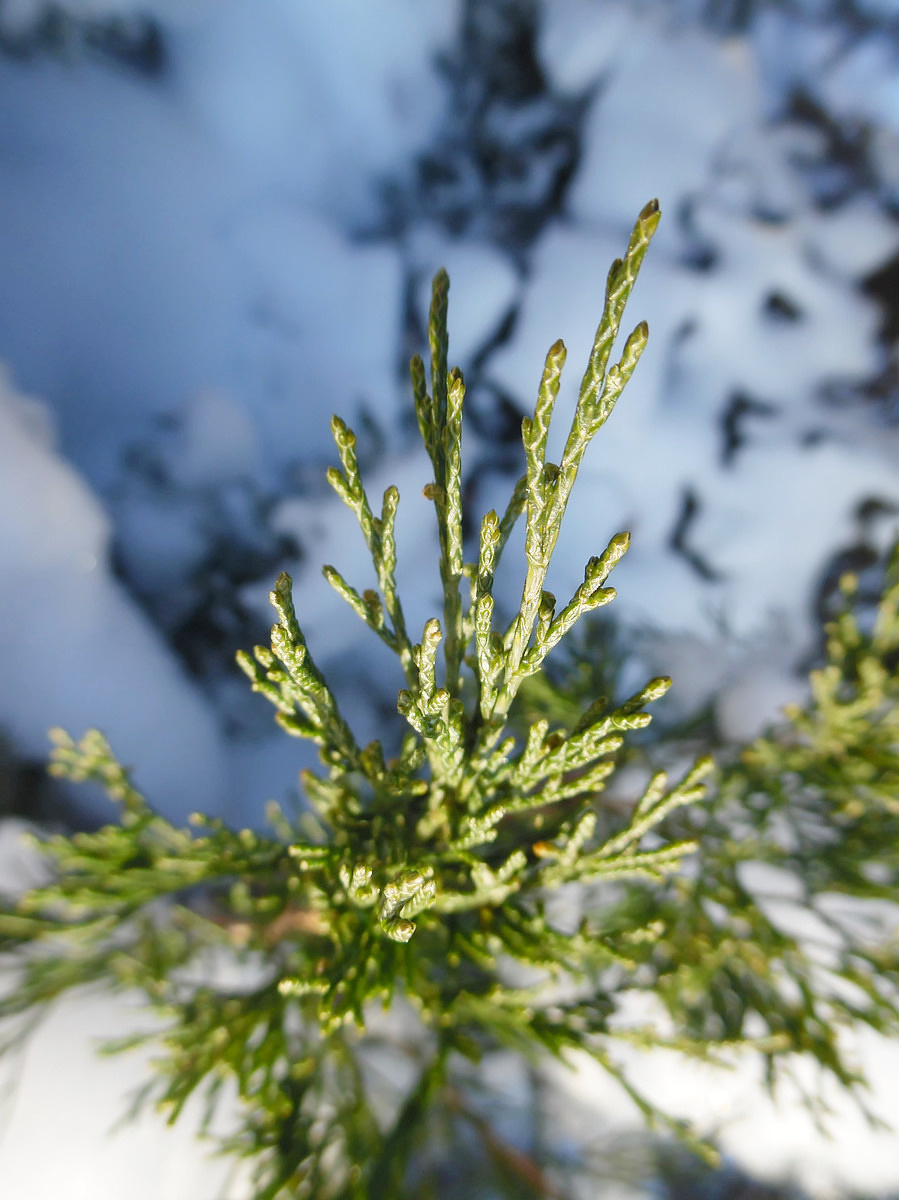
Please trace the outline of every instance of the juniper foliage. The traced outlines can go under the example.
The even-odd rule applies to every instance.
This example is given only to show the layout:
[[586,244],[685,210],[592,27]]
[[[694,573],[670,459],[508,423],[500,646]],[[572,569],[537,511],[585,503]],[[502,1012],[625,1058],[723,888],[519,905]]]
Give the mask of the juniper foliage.
[[[763,1054],[772,1091],[784,1075],[799,1081],[792,1069],[801,1055],[809,1056],[867,1109],[865,1078],[846,1051],[844,1035],[849,1027],[866,1026],[888,1037],[899,1032],[899,670],[899,541],[885,557],[883,590],[874,614],[859,598],[857,577],[849,573],[841,580],[842,606],[827,627],[825,662],[809,675],[809,699],[786,707],[781,720],[746,747],[717,745],[714,784],[702,803],[672,814],[665,826],[670,836],[693,841],[698,848],[680,873],[652,889],[635,880],[611,908],[605,903],[606,920],[627,929],[655,919],[665,928],[664,936],[634,945],[630,956],[639,967],[638,986],[654,994],[681,1035],[712,1048],[749,1043]],[[570,711],[593,681],[598,669],[575,659],[556,681],[544,677],[528,697],[528,712],[549,716]],[[679,758],[699,741],[706,749],[712,734],[687,727],[666,730],[659,739],[630,747],[629,764],[650,771],[661,757]],[[826,1087],[805,1092],[806,1103],[820,1120],[827,1117]],[[642,1030],[627,1035],[644,1044]]]
[[[887,556],[884,590],[872,621],[856,603],[858,582],[851,573],[842,579],[843,606],[827,629],[826,662],[810,674],[810,699],[803,705],[787,705],[783,721],[738,754],[723,757],[717,786],[702,814],[694,812],[679,825],[680,835],[697,839],[695,878],[652,898],[653,910],[671,916],[676,907],[680,931],[662,956],[655,954],[650,984],[695,1036],[732,1036],[752,1024],[764,1029],[769,1080],[775,1083],[780,1049],[810,1055],[864,1104],[864,1078],[841,1049],[842,1030],[859,1023],[892,1037],[899,1029],[899,672],[899,542]],[[704,962],[678,956],[699,938],[705,945]],[[807,1100],[824,1115],[818,1093]],[[806,930],[796,937],[796,917]]]
[[[545,588],[547,570],[586,449],[612,411],[647,342],[647,327],[638,324],[612,362],[625,306],[660,214],[654,201],[641,212],[623,258],[610,267],[604,309],[559,464],[546,461],[547,438],[566,354],[560,341],[548,351],[533,416],[522,422],[525,469],[503,513],[487,512],[470,562],[463,543],[462,374],[448,369],[447,276],[435,277],[429,327],[430,374],[418,356],[410,364],[415,409],[434,477],[424,490],[435,509],[443,609],[413,640],[396,587],[398,490],[389,486],[376,510],[361,478],[354,434],[338,417],[331,422],[340,463],[327,478],[359,520],[378,586],[359,590],[333,566],[323,568],[329,583],[397,657],[405,681],[396,705],[407,726],[398,755],[388,759],[379,741],[359,746],[306,643],[285,573],[274,584],[272,642],[238,658],[254,689],[268,699],[284,732],[318,744],[322,767],[301,777],[310,810],[298,818],[272,807],[270,837],[197,815],[194,830],[177,828],[150,808],[99,732],[76,741],[56,730],[52,771],[101,783],[119,806],[119,822],[93,832],[41,838],[53,877],[0,912],[0,945],[17,967],[17,988],[0,999],[0,1016],[27,1018],[69,989],[93,983],[142,991],[160,1022],[131,1040],[157,1044],[155,1098],[172,1121],[198,1091],[210,1122],[222,1089],[237,1089],[244,1116],[223,1148],[254,1163],[256,1200],[365,1200],[437,1193],[438,1166],[427,1139],[462,1115],[520,1194],[557,1195],[540,1166],[508,1152],[459,1092],[459,1065],[503,1047],[534,1062],[586,1052],[618,1079],[648,1118],[700,1143],[632,1084],[616,1055],[616,1044],[667,1045],[706,1059],[746,1043],[766,1055],[772,1081],[793,1055],[810,1052],[847,1087],[858,1082],[842,1053],[833,1022],[857,1018],[885,1031],[897,1028],[895,945],[850,942],[823,964],[763,914],[741,873],[746,862],[771,862],[802,880],[808,906],[837,890],[867,901],[896,895],[898,580],[889,586],[874,630],[866,634],[847,609],[832,629],[830,666],[815,676],[813,704],[723,769],[711,796],[705,789],[713,764],[705,755],[673,784],[660,769],[628,810],[602,802],[627,736],[649,725],[647,706],[666,692],[671,680],[657,677],[622,702],[587,696],[579,710],[521,723],[523,691],[544,679],[545,659],[580,621],[615,598],[608,577],[628,547],[628,534],[615,534],[562,606]],[[391,1108],[373,1087],[364,1055],[381,1038],[378,1011],[403,1012],[412,1005],[419,1016],[417,1037],[389,1040],[390,1052],[414,1068],[414,1080]],[[493,581],[518,520],[525,525],[520,608],[509,623],[498,622]],[[627,995],[648,989],[668,1011],[672,1033],[628,1018]],[[562,927],[547,900],[567,883],[579,883],[586,898],[578,928]],[[247,967],[239,983],[216,971],[222,958]]]

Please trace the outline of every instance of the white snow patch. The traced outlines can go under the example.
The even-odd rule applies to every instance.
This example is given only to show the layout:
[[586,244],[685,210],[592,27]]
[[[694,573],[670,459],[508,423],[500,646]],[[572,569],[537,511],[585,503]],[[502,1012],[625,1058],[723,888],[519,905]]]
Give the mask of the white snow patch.
[[[816,1200],[828,1200],[849,1192],[878,1193],[896,1185],[895,1131],[872,1129],[851,1097],[821,1078],[813,1061],[798,1059],[794,1071],[798,1084],[785,1080],[775,1101],[764,1091],[763,1064],[754,1055],[733,1056],[731,1069],[691,1062],[676,1053],[659,1050],[647,1052],[622,1044],[611,1051],[638,1088],[662,1109],[693,1123],[700,1132],[714,1137],[726,1156],[755,1177],[776,1182],[796,1178]],[[547,1134],[588,1143],[594,1138],[597,1125],[605,1126],[607,1137],[628,1137],[643,1125],[636,1108],[629,1110],[620,1085],[587,1055],[572,1055],[573,1072],[553,1064],[547,1073],[558,1089],[558,1099],[550,1111],[554,1124]],[[873,1079],[876,1111],[886,1120],[899,1109],[899,1045],[868,1031],[845,1032],[841,1036],[850,1056],[859,1056]],[[803,1089],[830,1102],[833,1111],[825,1132],[817,1128],[803,1101]]]
[[260,445],[255,422],[245,406],[235,398],[220,390],[207,388],[198,392],[186,406],[171,467],[173,477],[180,484],[187,487],[202,486],[255,477],[260,468]]
[[894,129],[899,128],[899,58],[895,47],[876,30],[851,47],[821,81],[819,90],[829,108]]
[[[103,509],[80,477],[47,443],[47,421],[38,417],[35,402],[22,400],[5,380],[0,380],[0,723],[20,753],[41,761],[48,752],[47,729],[60,724],[79,737],[86,727],[99,726],[123,761],[138,764],[136,780],[165,815],[181,818],[198,808],[221,813],[227,809],[230,791],[223,767],[219,731],[202,698],[180,669],[171,652],[110,575],[107,558],[109,531]],[[98,814],[109,816],[108,805],[95,800]],[[84,802],[90,793],[82,788],[78,794]]]
[[[450,343],[449,352],[450,366],[458,365],[465,369],[493,335],[517,298],[520,288],[519,277],[508,257],[490,244],[447,237],[433,226],[423,225],[413,230],[406,247],[410,269],[418,279],[415,298],[415,311],[423,317],[429,310],[431,280],[441,266],[447,270],[450,281],[448,320]],[[407,404],[412,393],[406,388]]]
[[[191,1195],[208,1200],[234,1200],[251,1194],[247,1169],[236,1160],[212,1158],[213,1148],[196,1137],[202,1113],[200,1096],[191,1098],[179,1123],[171,1128],[150,1106],[136,1121],[122,1122],[134,1095],[149,1077],[151,1051],[135,1051],[101,1059],[97,1052],[102,1043],[155,1026],[156,1019],[130,996],[113,996],[95,989],[82,989],[54,1005],[20,1050],[0,1062],[0,1174],[7,1195],[19,1198],[65,1196],[67,1200],[94,1200],[127,1196],[131,1200],[183,1200]],[[223,1100],[223,1115],[216,1127],[227,1129],[229,1104]]]
[[725,739],[737,743],[745,743],[754,739],[776,720],[781,709],[788,703],[798,703],[806,698],[807,685],[785,670],[782,662],[758,663],[753,669],[744,672],[734,683],[722,689],[716,698],[714,709],[718,728]]
[[584,156],[568,196],[568,210],[580,221],[612,222],[627,229],[646,200],[658,195],[663,206],[676,204],[682,196],[703,193],[715,155],[742,132],[758,105],[756,72],[746,44],[736,39],[724,43],[698,31],[674,30],[634,19],[628,28],[621,29],[606,78],[587,119]]
[[178,89],[189,113],[195,114],[205,130],[253,175],[285,182],[293,196],[330,219],[352,224],[370,220],[377,182],[429,139],[443,110],[443,93],[435,83],[434,58],[456,29],[457,3],[424,6],[412,0],[343,0],[338,15],[328,7],[291,0],[269,0],[263,21],[255,4],[240,0],[225,0],[175,46],[176,60],[183,63]]
[[349,421],[364,407],[386,430],[394,427],[399,413],[396,359],[401,313],[401,276],[398,252],[386,245],[353,245],[327,222],[304,209],[281,202],[257,208],[234,230],[234,246],[246,294],[248,325],[237,334],[236,367],[242,393],[254,397],[268,463],[331,455],[330,417],[336,410]]

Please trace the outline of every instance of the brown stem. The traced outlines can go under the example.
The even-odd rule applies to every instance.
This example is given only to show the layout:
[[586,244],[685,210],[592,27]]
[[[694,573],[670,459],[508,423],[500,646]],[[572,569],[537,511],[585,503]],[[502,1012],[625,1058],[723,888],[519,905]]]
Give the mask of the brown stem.
[[532,1190],[535,1195],[545,1200],[565,1200],[565,1196],[548,1177],[542,1167],[527,1153],[502,1138],[488,1121],[470,1109],[460,1089],[448,1084],[443,1093],[447,1106],[470,1123],[478,1133],[491,1160],[498,1166],[510,1172]]

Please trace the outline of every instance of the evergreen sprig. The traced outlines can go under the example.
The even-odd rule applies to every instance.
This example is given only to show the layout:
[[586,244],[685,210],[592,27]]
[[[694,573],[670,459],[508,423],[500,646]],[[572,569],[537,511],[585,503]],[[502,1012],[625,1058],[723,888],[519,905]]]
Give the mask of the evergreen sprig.
[[[544,678],[545,659],[585,616],[615,598],[607,579],[629,545],[627,533],[614,535],[560,611],[544,581],[586,448],[612,411],[647,342],[645,323],[630,333],[619,360],[610,365],[628,297],[660,216],[655,202],[641,212],[625,254],[609,271],[604,309],[559,464],[546,461],[547,439],[566,354],[560,341],[548,353],[533,415],[522,423],[525,469],[503,514],[487,512],[470,562],[463,539],[462,432],[464,378],[448,365],[446,274],[435,277],[429,325],[430,377],[418,356],[410,364],[415,411],[434,476],[423,491],[435,507],[443,606],[413,643],[397,590],[396,487],[386,488],[378,515],[363,485],[353,432],[336,417],[332,424],[340,465],[327,472],[331,486],[357,516],[378,586],[359,591],[333,566],[323,568],[329,583],[398,658],[405,681],[396,706],[407,727],[398,755],[389,759],[379,741],[360,746],[305,641],[285,573],[270,594],[277,617],[269,643],[238,660],[287,733],[317,743],[323,768],[301,775],[310,813],[295,821],[274,805],[270,837],[198,815],[194,831],[177,828],[151,810],[98,732],[76,742],[57,730],[52,771],[102,783],[120,806],[120,823],[94,832],[40,839],[54,876],[0,913],[0,948],[15,957],[17,988],[0,999],[0,1016],[27,1015],[67,990],[91,982],[142,990],[163,1021],[148,1037],[160,1044],[158,1100],[173,1120],[196,1090],[206,1093],[208,1114],[229,1081],[244,1103],[243,1124],[225,1148],[254,1162],[257,1199],[381,1200],[425,1192],[427,1132],[441,1110],[452,1124],[466,1108],[452,1080],[460,1062],[505,1046],[532,1059],[586,1051],[619,1080],[647,1117],[691,1136],[636,1089],[614,1054],[616,1040],[669,1046],[704,1057],[737,1044],[752,1044],[777,1064],[785,1054],[809,1050],[847,1085],[855,1082],[824,1015],[858,1016],[885,1030],[898,1014],[881,981],[895,979],[895,960],[881,952],[852,950],[834,969],[865,993],[864,1005],[821,991],[818,967],[760,911],[740,878],[741,863],[773,859],[808,878],[809,895],[836,889],[871,896],[865,857],[821,829],[866,841],[896,820],[895,587],[869,641],[847,615],[834,628],[831,665],[817,677],[815,704],[793,714],[794,737],[758,742],[702,805],[712,760],[704,756],[675,784],[659,770],[628,812],[601,802],[627,736],[649,725],[648,708],[671,684],[661,676],[618,704],[588,695],[578,709],[521,726],[522,696]],[[379,1034],[377,1008],[418,1010],[420,1034],[394,1052],[414,1060],[417,1080],[386,1110],[364,1067],[364,1050]],[[520,608],[508,624],[497,624],[495,576],[513,526],[524,516],[525,544]],[[623,1021],[629,991],[653,990],[675,1020],[673,1035]],[[580,883],[594,900],[573,932],[554,919],[546,900],[567,883]],[[213,957],[224,953],[244,966],[240,984],[216,984]],[[792,844],[778,840],[765,825],[779,814],[803,831]],[[536,1195],[553,1195],[540,1168],[513,1172]],[[491,1158],[520,1166],[472,1116]],[[889,878],[877,894],[894,894],[895,850],[881,847]],[[745,813],[761,813],[751,838],[736,832]],[[698,849],[699,871],[678,870]],[[534,983],[508,983],[514,966]]]
[[[857,604],[858,579],[848,574],[842,581],[843,607],[827,628],[826,662],[810,674],[808,702],[786,706],[783,720],[744,748],[719,747],[715,783],[703,803],[672,813],[666,827],[673,837],[692,840],[698,848],[688,870],[651,889],[636,883],[621,895],[618,908],[604,904],[605,919],[617,930],[638,930],[630,950],[637,986],[661,1001],[680,1048],[683,1036],[714,1051],[752,1045],[764,1055],[771,1089],[802,1055],[811,1057],[866,1107],[865,1080],[846,1045],[845,1031],[862,1024],[887,1037],[899,1034],[899,570],[899,542],[886,558],[884,588],[873,618]],[[579,673],[575,664],[557,681],[544,679],[530,694],[529,719],[567,712],[588,685],[591,672]],[[632,749],[632,760],[650,763],[662,751],[669,757],[696,740],[672,731],[658,743]],[[819,1118],[828,1115],[821,1091],[805,1096]],[[659,935],[644,941],[638,932],[653,919]],[[647,1044],[643,1030],[628,1034],[637,1044]]]
[[[827,630],[826,663],[810,674],[810,701],[786,707],[785,720],[722,765],[719,785],[702,815],[683,816],[681,835],[695,837],[700,847],[698,869],[690,887],[678,887],[682,925],[693,921],[692,940],[704,929],[710,958],[721,963],[714,973],[677,962],[678,944],[669,945],[664,965],[657,956],[659,991],[695,1031],[735,1032],[751,1023],[763,1028],[762,1040],[787,1044],[792,1052],[809,1053],[844,1085],[858,1092],[864,1081],[846,1051],[841,1031],[859,1023],[891,1037],[899,1033],[899,741],[899,542],[888,556],[883,593],[873,622],[862,621],[856,603],[857,579],[849,574],[842,579],[843,607]],[[790,931],[789,912],[805,914],[809,933],[798,936]],[[790,904],[765,896],[785,878],[790,881]],[[776,1081],[779,1058],[768,1052],[769,1081]]]

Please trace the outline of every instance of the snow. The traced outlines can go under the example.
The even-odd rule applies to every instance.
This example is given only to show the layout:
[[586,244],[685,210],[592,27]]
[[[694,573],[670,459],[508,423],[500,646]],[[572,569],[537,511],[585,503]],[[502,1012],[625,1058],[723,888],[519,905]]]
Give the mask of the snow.
[[899,59],[895,48],[875,33],[862,40],[845,55],[830,74],[822,90],[823,96],[829,105],[842,111],[895,129],[899,124]]
[[412,231],[405,248],[409,274],[419,282],[415,292],[415,307],[418,314],[426,314],[430,305],[431,282],[440,267],[447,270],[450,281],[450,309],[452,316],[449,332],[451,357],[466,373],[479,352],[486,347],[516,304],[520,287],[519,275],[507,254],[486,242],[447,237],[438,227],[423,223]]
[[202,1116],[202,1105],[192,1098],[182,1121],[170,1128],[151,1108],[133,1121],[123,1121],[138,1087],[148,1078],[150,1051],[137,1051],[101,1058],[97,1050],[107,1041],[151,1027],[154,1018],[135,1010],[135,997],[115,997],[96,990],[81,990],[56,1005],[25,1044],[0,1065],[0,1084],[6,1092],[0,1104],[0,1167],[7,1195],[38,1200],[64,1195],[69,1200],[89,1200],[126,1195],[136,1200],[183,1200],[194,1195],[209,1200],[231,1200],[250,1195],[245,1168],[214,1156],[214,1144],[199,1142],[194,1132]]
[[[694,272],[652,253],[635,289],[625,321],[648,317],[651,342],[627,391],[586,458],[580,485],[592,503],[571,505],[549,587],[562,593],[578,584],[579,563],[622,527],[633,531],[632,548],[615,577],[629,614],[662,629],[712,633],[722,614],[735,637],[762,636],[774,617],[789,621],[798,640],[808,636],[806,605],[829,548],[848,537],[853,507],[867,494],[899,499],[899,480],[890,461],[873,462],[869,448],[844,440],[805,446],[806,435],[828,422],[814,402],[824,379],[872,375],[877,367],[875,306],[850,292],[831,266],[826,272],[811,255],[823,239],[824,218],[811,219],[814,239],[806,238],[803,221],[770,227],[710,208],[698,211],[696,225],[719,254],[723,276]],[[535,393],[543,353],[553,338],[562,333],[569,349],[568,383],[564,383],[549,452],[558,455],[580,370],[588,355],[602,279],[596,270],[619,250],[621,240],[567,225],[549,230],[534,251],[535,272],[524,293],[513,345],[502,348],[491,360],[491,376],[524,403]],[[722,463],[722,418],[734,394],[757,398],[773,411],[752,425],[750,443],[729,463]],[[690,539],[720,579],[703,580],[669,548],[679,500],[688,488],[702,498]],[[862,208],[837,222],[835,233],[855,231],[862,253],[874,244],[892,253],[898,242],[879,214],[867,225]],[[800,322],[780,325],[766,315],[766,297],[783,293],[803,313]]]
[[[419,629],[438,599],[427,459],[411,446],[407,358],[421,344],[431,274],[449,267],[451,359],[464,367],[478,414],[499,394],[523,411],[533,403],[546,349],[561,335],[570,353],[549,455],[558,454],[600,310],[607,269],[644,201],[658,194],[665,214],[625,320],[649,319],[651,342],[631,385],[586,459],[549,584],[566,598],[582,579],[583,562],[621,528],[632,529],[632,549],[615,574],[620,620],[652,631],[645,643],[674,676],[684,709],[711,699],[724,733],[748,738],[802,691],[794,667],[813,642],[812,599],[832,555],[866,539],[888,543],[899,503],[899,429],[864,403],[825,402],[837,387],[860,388],[887,368],[882,308],[858,286],[899,253],[899,105],[895,0],[855,0],[865,20],[850,29],[833,5],[755,6],[745,32],[722,37],[698,26],[699,5],[549,0],[541,5],[537,51],[550,90],[533,110],[488,112],[489,142],[523,139],[556,100],[584,102],[577,167],[557,211],[545,212],[526,246],[499,245],[476,218],[452,231],[417,208],[417,155],[437,153],[452,94],[436,64],[460,30],[462,4],[386,0],[271,0],[264,12],[247,0],[71,0],[52,6],[80,19],[146,17],[157,21],[165,49],[161,71],[144,75],[82,52],[0,57],[0,359],[9,365],[0,387],[0,728],[22,758],[44,759],[48,726],[101,727],[155,804],[175,819],[198,807],[258,824],[266,798],[290,796],[314,749],[271,733],[267,717],[221,663],[192,677],[174,647],[225,540],[266,543],[260,566],[232,572],[232,599],[260,641],[271,618],[266,593],[281,566],[294,573],[299,614],[316,660],[337,677],[340,699],[363,741],[379,730],[367,693],[391,700],[400,681],[397,666],[319,575],[330,561],[358,588],[372,576],[353,516],[319,481],[333,451],[327,422],[335,409],[357,426],[370,496],[399,483],[399,579],[411,629]],[[138,1059],[96,1064],[87,1039],[127,1021],[129,1003],[85,994],[63,1003],[30,1047],[0,1154],[0,1175],[16,1195],[165,1196],[212,1195],[223,1179],[194,1146],[188,1128],[103,1138],[124,1086],[144,1075]],[[733,1156],[771,1175],[791,1170],[817,1191],[898,1185],[894,1142],[863,1133],[841,1109],[840,1136],[831,1146],[762,1100],[750,1067],[718,1086],[652,1059],[639,1068],[713,1122],[731,1107],[721,1135]],[[472,498],[481,511],[504,505],[515,474],[512,449],[480,425],[465,429]],[[894,1049],[864,1036],[858,1044],[886,1110],[898,1111]],[[0,3],[0,33],[28,38],[50,7],[41,0]],[[533,205],[546,164],[499,175],[502,203]],[[467,164],[469,200],[490,203],[490,156],[479,146]],[[512,539],[500,598],[511,607],[521,584],[521,542]],[[562,1089],[618,1110],[588,1072]],[[68,1128],[64,1154],[46,1154],[42,1137]],[[882,500],[885,515],[862,528],[860,503]],[[838,140],[857,146],[864,163],[831,155]],[[802,115],[798,92],[825,116]],[[3,869],[20,879],[17,849]],[[103,1103],[77,1103],[79,1085]]]
[[216,382],[236,315],[229,266],[217,251],[224,216],[217,203],[224,182],[222,161],[178,116],[169,99],[146,87],[127,86],[117,75],[92,76],[43,64],[29,66],[5,63],[0,76],[0,110],[18,115],[0,134],[6,167],[0,178],[0,200],[5,216],[0,242],[4,295],[16,298],[0,314],[0,353],[14,349],[16,376],[28,390],[55,400],[63,450],[97,482],[104,482],[116,469],[122,446],[143,418],[183,403],[199,386]]
[[257,6],[244,0],[227,0],[176,44],[175,60],[188,62],[190,69],[178,72],[178,90],[188,113],[202,121],[203,128],[254,174],[287,187],[294,199],[350,226],[370,216],[372,182],[395,168],[397,158],[423,146],[441,113],[441,95],[433,80],[433,56],[454,32],[454,4],[424,8],[413,0],[356,0],[342,5],[342,20],[315,3],[274,0],[267,5],[266,20],[260,21]]
[[756,83],[749,47],[738,41],[723,44],[695,31],[673,31],[636,19],[621,30],[602,81],[602,99],[587,116],[586,153],[571,187],[568,208],[574,218],[584,222],[613,222],[628,231],[635,215],[652,196],[658,196],[664,210],[671,208],[683,198],[703,193],[710,164],[727,141],[739,137],[754,111]]
[[[773,1183],[796,1180],[812,1197],[828,1200],[847,1194],[883,1194],[896,1186],[896,1135],[892,1130],[871,1128],[852,1100],[834,1088],[823,1086],[813,1062],[801,1059],[795,1068],[796,1082],[785,1081],[774,1103],[765,1093],[761,1063],[750,1057],[735,1058],[728,1069],[683,1061],[680,1056],[662,1049],[646,1053],[625,1045],[615,1051],[615,1059],[625,1067],[636,1086],[666,1110],[695,1122],[698,1129],[714,1135],[727,1161],[750,1168],[756,1178]],[[557,1135],[574,1142],[596,1139],[598,1128],[607,1140],[622,1142],[634,1134],[636,1123],[624,1115],[621,1088],[590,1058],[572,1055],[572,1070],[557,1066],[550,1072],[557,1091],[550,1111],[553,1121],[547,1136]],[[899,1045],[867,1031],[844,1039],[848,1050],[870,1065],[876,1115],[889,1122],[899,1107]],[[832,1127],[840,1132],[833,1139],[822,1136],[802,1101],[805,1094],[816,1096],[832,1106]]]
[[[92,78],[13,66],[0,75],[0,110],[24,114],[5,144],[12,167],[0,180],[0,203],[7,215],[0,238],[5,293],[17,299],[0,313],[0,347],[14,346],[16,375],[27,388],[58,402],[62,446],[96,483],[106,487],[119,466],[123,446],[154,417],[176,411],[210,385],[250,400],[265,448],[277,464],[306,442],[308,454],[325,451],[329,412],[345,397],[352,415],[366,401],[386,421],[396,420],[395,353],[400,314],[400,279],[397,252],[388,246],[354,246],[332,225],[289,194],[289,180],[266,181],[265,191],[177,108],[171,96],[125,85],[117,76]],[[87,141],[78,136],[84,126],[93,132]]]
[[[123,760],[137,765],[136,779],[163,813],[180,821],[199,807],[225,813],[231,809],[222,742],[215,718],[187,678],[170,649],[110,573],[108,561],[109,523],[100,504],[76,471],[53,449],[52,422],[46,409],[14,393],[8,380],[0,380],[0,511],[16,516],[0,523],[0,557],[3,585],[0,589],[0,726],[24,755],[39,761],[48,753],[47,729],[60,723],[79,735],[88,725],[102,728]],[[111,816],[107,799],[94,795],[91,806],[100,818]],[[88,789],[79,789],[81,803],[88,802]]]
[[194,14],[210,4],[213,0],[153,0],[149,4],[139,0],[65,0],[61,3],[55,0],[20,0],[6,0],[0,15],[3,29],[20,34],[31,31],[49,11],[61,11],[74,18],[91,19],[108,17],[119,18],[152,12],[169,20],[176,20]]
[[174,481],[185,487],[208,485],[254,477],[258,473],[261,450],[256,428],[246,407],[230,394],[207,387],[199,392],[185,405],[183,423],[172,471]]
[[266,449],[275,462],[296,454],[315,459],[331,454],[330,417],[343,396],[349,398],[351,416],[366,408],[380,424],[389,427],[398,420],[400,394],[395,381],[395,347],[399,336],[401,281],[399,257],[393,248],[379,245],[355,246],[323,219],[289,202],[274,202],[248,213],[235,234],[235,252],[246,294],[244,315],[251,333],[238,335],[234,366],[242,391],[256,399]]

